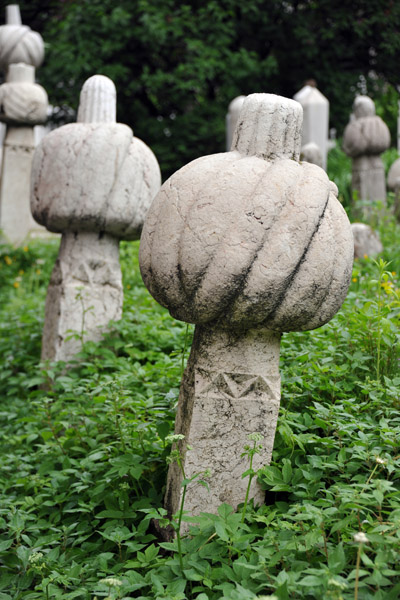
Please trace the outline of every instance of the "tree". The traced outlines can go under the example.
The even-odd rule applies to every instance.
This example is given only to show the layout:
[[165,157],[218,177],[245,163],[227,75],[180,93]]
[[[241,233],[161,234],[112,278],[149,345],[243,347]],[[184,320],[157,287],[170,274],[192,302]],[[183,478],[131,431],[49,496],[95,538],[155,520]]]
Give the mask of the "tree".
[[[234,96],[256,92],[271,92],[291,97],[309,77],[316,79],[320,90],[329,98],[331,105],[331,124],[341,133],[348,118],[354,96],[360,85],[366,85],[369,95],[380,97],[385,93],[395,100],[394,88],[398,86],[397,59],[400,49],[400,4],[392,0],[354,0],[350,6],[338,0],[251,0],[247,2],[234,0],[122,0],[117,4],[112,0],[68,0],[47,2],[45,9],[41,0],[24,0],[21,4],[23,21],[42,33],[47,45],[45,64],[37,71],[40,82],[46,87],[52,104],[59,107],[58,118],[65,118],[65,107],[76,108],[84,79],[97,72],[107,75],[115,81],[118,93],[118,121],[127,123],[156,153],[165,177],[195,157],[224,150],[226,109]],[[396,106],[389,113],[393,133]]]

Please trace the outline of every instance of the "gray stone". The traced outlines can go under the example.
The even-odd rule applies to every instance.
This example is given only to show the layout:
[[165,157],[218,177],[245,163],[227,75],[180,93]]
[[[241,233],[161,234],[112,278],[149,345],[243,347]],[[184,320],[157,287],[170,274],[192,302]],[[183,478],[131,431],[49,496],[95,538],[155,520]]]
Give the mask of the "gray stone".
[[240,95],[231,101],[228,108],[228,112],[226,116],[226,149],[228,152],[231,148],[233,136],[242,106],[246,96]]
[[354,239],[354,258],[375,257],[383,251],[383,247],[381,241],[377,232],[372,229],[369,225],[361,223],[353,223],[351,226]]
[[397,158],[392,164],[388,172],[387,182],[387,186],[390,191],[394,192],[396,188],[398,183],[398,179],[400,178],[400,158]]
[[311,142],[317,144],[322,156],[322,167],[326,170],[328,148],[329,120],[329,101],[317,88],[314,80],[310,80],[300,91],[295,94],[294,99],[302,105],[304,114],[302,133],[302,144],[303,146]]
[[21,63],[10,65],[5,83],[0,86],[0,118],[7,126],[2,152],[0,190],[0,228],[2,232],[2,238],[15,245],[20,245],[30,236],[41,236],[40,228],[32,217],[29,204],[31,171],[34,148],[34,124],[45,120],[47,108],[47,94],[42,87],[34,83],[34,67]]
[[[31,207],[35,219],[50,231],[62,233],[60,251],[51,279],[46,304],[45,323],[42,346],[42,359],[70,361],[80,347],[83,331],[85,340],[97,340],[110,321],[120,318],[123,296],[118,251],[120,239],[133,240],[139,237],[146,212],[161,183],[160,170],[154,154],[142,141],[134,137],[130,127],[115,122],[116,96],[114,84],[107,78],[97,75],[90,78],[83,86],[78,118],[87,121],[66,125],[46,135],[35,151],[32,174]],[[77,333],[79,339],[71,339],[71,330]]]
[[370,219],[378,201],[384,205],[386,201],[386,189],[384,168],[380,154],[390,146],[390,134],[388,128],[381,118],[375,115],[375,104],[368,96],[357,96],[354,102],[353,109],[353,116],[345,129],[343,139],[343,151],[352,158],[352,189],[356,194],[358,202],[356,206],[357,215],[365,220]]
[[[151,294],[178,319],[196,324],[194,342],[181,387],[175,432],[186,436],[179,446],[184,458],[185,473],[188,478],[210,467],[209,493],[195,483],[187,489],[185,507],[192,513],[215,512],[222,500],[236,506],[245,499],[247,480],[240,477],[249,463],[241,454],[249,434],[256,431],[262,434],[262,453],[256,458],[256,468],[270,462],[280,398],[279,343],[281,332],[316,328],[330,320],[344,301],[351,276],[353,259],[353,240],[347,216],[337,199],[337,189],[321,168],[306,162],[299,164],[302,110],[298,102],[270,94],[252,94],[245,100],[235,132],[231,152],[202,157],[185,166],[165,182],[149,210],[141,238],[140,263],[143,279]],[[171,465],[167,482],[166,505],[171,514],[177,510],[181,494],[182,475],[175,465]],[[250,496],[259,504],[263,499],[263,493],[254,479]]]
[[322,154],[317,144],[310,142],[301,147],[300,160],[311,163],[323,168],[323,159]]
[[44,44],[42,38],[39,33],[33,31],[27,26],[22,25],[20,13],[18,5],[8,5],[6,12],[6,25],[0,26],[0,69],[6,72],[9,66],[13,64],[22,63],[36,67],[40,66],[44,57]]

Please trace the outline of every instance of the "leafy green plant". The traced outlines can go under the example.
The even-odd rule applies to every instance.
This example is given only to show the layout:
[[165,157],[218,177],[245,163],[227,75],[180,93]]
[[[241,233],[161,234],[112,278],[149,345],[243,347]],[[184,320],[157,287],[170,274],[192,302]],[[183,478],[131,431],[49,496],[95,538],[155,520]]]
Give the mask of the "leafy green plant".
[[[282,400],[271,464],[256,473],[266,493],[266,504],[256,508],[246,495],[238,509],[222,503],[216,515],[187,516],[183,505],[181,519],[190,530],[172,541],[161,540],[160,530],[170,522],[162,505],[170,447],[167,439],[173,429],[182,365],[188,353],[190,332],[154,302],[142,285],[137,261],[138,243],[120,244],[125,296],[123,319],[113,325],[101,343],[84,342],[77,361],[67,373],[63,364],[40,365],[40,345],[47,283],[57,252],[57,242],[30,243],[27,250],[1,247],[0,356],[0,600],[18,600],[119,598],[123,599],[238,600],[271,597],[286,600],[334,599],[397,600],[400,594],[399,558],[400,554],[400,457],[397,444],[400,433],[399,320],[399,225],[388,215],[380,230],[385,250],[381,262],[366,258],[356,261],[350,291],[341,310],[332,321],[315,331],[285,334],[282,340]],[[369,539],[362,547],[353,537],[361,532]],[[246,451],[250,459],[258,444],[254,439]],[[249,460],[248,481],[256,476]],[[51,379],[53,386],[42,388]]]

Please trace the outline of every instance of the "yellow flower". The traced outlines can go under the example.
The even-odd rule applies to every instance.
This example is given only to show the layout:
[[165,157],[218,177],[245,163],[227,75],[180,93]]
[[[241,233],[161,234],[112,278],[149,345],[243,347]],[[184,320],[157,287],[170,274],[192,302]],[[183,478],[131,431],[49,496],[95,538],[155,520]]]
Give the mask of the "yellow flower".
[[5,261],[7,265],[11,265],[12,264],[12,260],[7,254],[4,258],[4,262]]
[[381,283],[381,286],[385,291],[389,295],[393,293],[393,283],[389,281],[385,281]]
[[393,272],[391,273],[394,278],[396,276],[396,272],[395,271],[391,271]]
[[36,269],[36,274],[39,275],[41,274],[41,270],[40,269]]
[[28,246],[24,246],[23,249],[24,252],[28,252],[29,251],[29,247]]
[[131,285],[129,284],[125,287],[127,287],[127,289],[131,289]]
[[353,282],[357,282],[357,278],[355,277],[353,277],[352,280]]
[[365,254],[363,256],[364,259],[368,258],[368,256],[369,255]]
[[16,289],[17,288],[20,286],[20,283],[17,281],[14,281],[13,285]]
[[22,269],[20,270],[19,270],[18,274],[21,275],[25,274],[24,273],[24,270]]

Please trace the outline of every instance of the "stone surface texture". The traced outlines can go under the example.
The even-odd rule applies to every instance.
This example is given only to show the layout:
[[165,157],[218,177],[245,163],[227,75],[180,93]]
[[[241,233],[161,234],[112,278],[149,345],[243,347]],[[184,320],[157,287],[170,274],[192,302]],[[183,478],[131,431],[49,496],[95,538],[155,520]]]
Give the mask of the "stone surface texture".
[[20,63],[11,65],[8,71],[7,80],[4,84],[0,85],[0,120],[10,125],[17,124],[36,124],[45,122],[47,117],[48,101],[47,93],[42,86],[34,83],[35,69],[29,65]]
[[21,63],[10,65],[7,76],[7,81],[0,86],[0,118],[7,126],[2,152],[0,188],[0,227],[3,239],[16,245],[22,244],[28,236],[41,236],[41,229],[32,217],[29,204],[31,171],[34,148],[34,124],[45,120],[48,105],[46,92],[42,87],[34,83],[34,67]]
[[316,144],[320,150],[322,157],[322,167],[326,170],[328,148],[329,126],[329,100],[318,90],[314,81],[311,81],[295,94],[294,99],[302,105],[304,114],[302,132],[302,146],[312,142]]
[[311,163],[323,168],[323,159],[322,154],[317,144],[310,142],[301,147],[300,160]]
[[375,257],[383,251],[383,247],[378,233],[372,229],[369,225],[361,223],[353,223],[351,224],[354,240],[354,258],[362,258],[367,256],[371,257]]
[[232,100],[229,105],[228,110],[226,117],[226,150],[230,151],[232,144],[233,136],[242,106],[246,96],[240,95]]
[[[96,75],[85,83],[78,113],[81,119],[85,116],[89,121],[66,125],[46,135],[35,151],[32,174],[31,207],[35,219],[51,231],[62,233],[62,243],[49,288],[42,348],[42,359],[69,361],[76,352],[77,343],[68,342],[69,330],[82,331],[80,324],[85,315],[86,339],[98,339],[101,330],[106,329],[109,320],[120,318],[123,295],[118,254],[119,239],[138,239],[146,212],[161,183],[160,170],[154,154],[142,141],[134,137],[130,128],[115,122],[115,93],[113,97],[114,107],[110,106],[110,90],[115,90],[113,83],[105,77]],[[107,107],[98,107],[94,99],[106,103]],[[96,118],[109,120],[97,122]]]
[[[165,182],[149,210],[141,237],[140,262],[143,279],[151,294],[178,319],[196,324],[194,343],[181,386],[176,431],[187,436],[180,446],[185,456],[186,477],[211,467],[210,492],[206,494],[195,486],[187,491],[185,507],[193,513],[215,511],[222,501],[236,505],[244,500],[247,481],[239,477],[249,466],[240,455],[248,434],[258,430],[263,436],[263,453],[256,460],[265,465],[270,459],[279,405],[279,340],[282,331],[312,329],[328,321],[339,309],[347,292],[353,264],[353,240],[347,216],[336,197],[337,189],[321,168],[306,162],[299,164],[302,108],[296,101],[268,94],[252,94],[245,99],[235,132],[231,152],[199,158],[181,169]],[[169,512],[175,512],[179,504],[181,476],[172,464],[168,475],[166,503]],[[262,502],[263,494],[254,481],[252,495],[257,503]],[[185,452],[187,443],[194,449]]]
[[6,13],[6,25],[0,26],[0,69],[6,71],[9,66],[21,62],[35,67],[39,67],[43,61],[44,55],[44,45],[43,40],[39,33],[33,31],[27,26],[21,25],[21,18],[18,5],[8,5]]
[[387,186],[390,191],[394,192],[396,188],[398,185],[398,181],[400,178],[400,158],[397,158],[392,164],[389,170],[387,180]]
[[380,156],[390,145],[390,132],[383,120],[375,114],[375,106],[372,100],[366,96],[357,96],[354,102],[353,109],[353,116],[345,129],[343,137],[343,151],[352,158],[352,189],[356,194],[359,201],[358,215],[365,220],[369,219],[377,201],[384,204],[386,200],[386,191],[384,167]]

